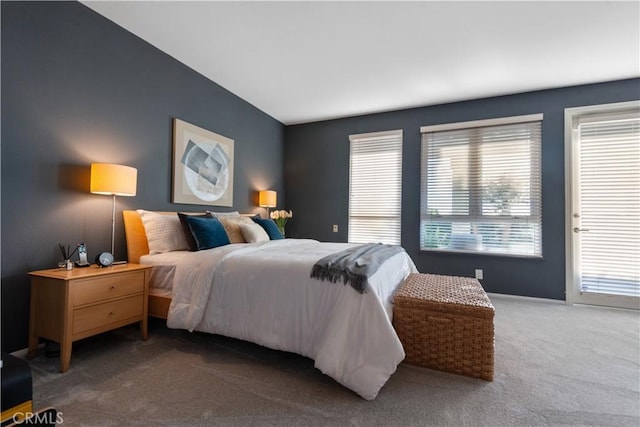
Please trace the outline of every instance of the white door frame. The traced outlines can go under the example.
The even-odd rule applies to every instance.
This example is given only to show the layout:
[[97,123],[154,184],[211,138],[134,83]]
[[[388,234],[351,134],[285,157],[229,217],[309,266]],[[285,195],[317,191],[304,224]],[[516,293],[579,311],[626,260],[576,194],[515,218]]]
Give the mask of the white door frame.
[[578,225],[574,221],[573,215],[578,202],[573,185],[577,168],[577,160],[574,156],[573,146],[576,132],[574,123],[577,118],[585,114],[613,112],[633,108],[640,108],[640,101],[626,102],[578,107],[565,109],[565,223],[565,231],[566,289],[566,304],[584,304],[601,305],[615,307],[640,309],[638,297],[619,296],[602,294],[581,294],[579,287],[578,261],[579,257],[575,243],[575,234],[572,229]]

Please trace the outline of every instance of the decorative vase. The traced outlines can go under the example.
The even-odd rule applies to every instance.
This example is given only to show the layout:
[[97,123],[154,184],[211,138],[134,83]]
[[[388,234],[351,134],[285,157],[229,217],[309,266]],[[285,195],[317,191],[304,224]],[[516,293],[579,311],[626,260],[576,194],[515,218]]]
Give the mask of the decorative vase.
[[278,226],[278,228],[283,237],[285,236],[285,230],[284,226]]

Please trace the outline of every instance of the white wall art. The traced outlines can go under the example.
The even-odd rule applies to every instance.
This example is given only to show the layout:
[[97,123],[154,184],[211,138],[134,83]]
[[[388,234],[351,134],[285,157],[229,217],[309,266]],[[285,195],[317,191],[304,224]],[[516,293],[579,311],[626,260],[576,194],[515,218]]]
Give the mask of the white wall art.
[[173,126],[174,130],[173,141],[173,187],[172,202],[177,203],[231,207],[233,203],[234,140],[196,126],[178,119],[174,118]]

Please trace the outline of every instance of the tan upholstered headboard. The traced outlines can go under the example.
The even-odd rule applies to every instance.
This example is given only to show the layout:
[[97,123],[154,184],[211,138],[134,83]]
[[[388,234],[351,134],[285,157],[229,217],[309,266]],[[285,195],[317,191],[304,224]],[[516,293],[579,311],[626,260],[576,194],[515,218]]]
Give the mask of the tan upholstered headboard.
[[133,210],[123,210],[124,224],[128,257],[128,261],[131,263],[139,263],[140,257],[149,253],[149,249],[144,227],[139,214]]
[[[124,224],[128,257],[128,262],[133,263],[139,263],[140,257],[149,254],[149,247],[143,223],[138,212],[133,210],[123,210]],[[154,213],[164,215],[176,215],[178,212],[173,212],[153,211]]]
[[[149,254],[149,247],[144,227],[141,218],[137,211],[133,210],[123,210],[124,225],[128,257],[128,262],[133,263],[139,263],[140,257]],[[170,212],[154,211],[154,213],[166,215],[176,215],[178,212]],[[244,216],[254,216],[256,213],[249,213],[240,215]],[[201,214],[205,212],[189,212],[193,214]]]

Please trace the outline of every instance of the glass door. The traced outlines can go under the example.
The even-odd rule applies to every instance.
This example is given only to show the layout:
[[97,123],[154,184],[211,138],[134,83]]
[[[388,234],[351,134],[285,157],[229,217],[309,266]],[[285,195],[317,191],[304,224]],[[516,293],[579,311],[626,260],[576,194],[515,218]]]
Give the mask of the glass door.
[[640,102],[627,103],[567,109],[565,113],[567,136],[565,143],[567,191],[567,302],[572,303],[581,303],[640,309]]

